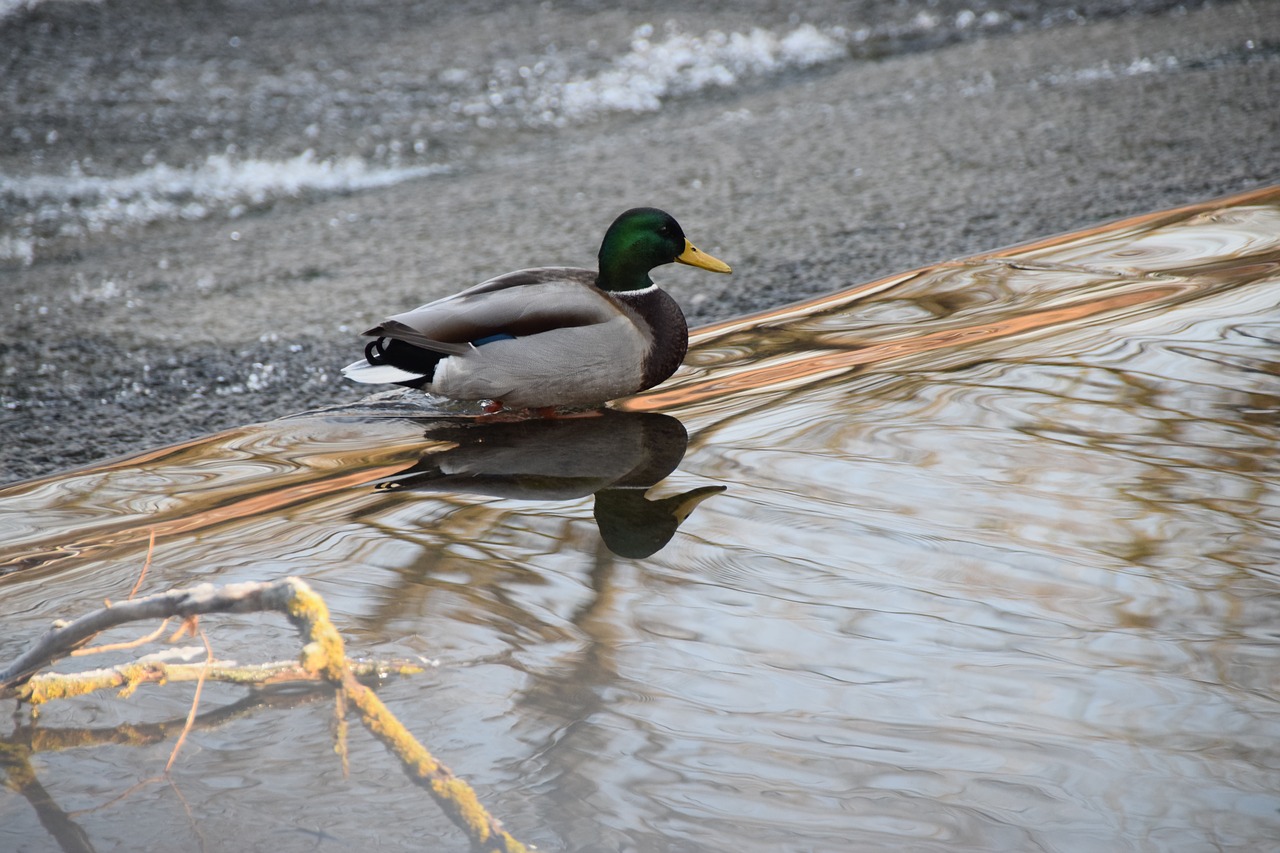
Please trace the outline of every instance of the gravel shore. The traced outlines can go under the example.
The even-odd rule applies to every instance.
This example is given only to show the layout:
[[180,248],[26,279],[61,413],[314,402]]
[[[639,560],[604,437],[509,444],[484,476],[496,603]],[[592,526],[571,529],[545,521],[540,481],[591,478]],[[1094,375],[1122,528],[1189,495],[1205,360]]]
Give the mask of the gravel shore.
[[[249,422],[359,398],[371,389],[346,383],[337,371],[360,351],[359,332],[386,313],[408,308],[511,268],[547,264],[592,265],[605,225],[627,206],[654,205],[672,211],[697,245],[734,265],[731,278],[671,266],[655,277],[681,301],[694,324],[779,305],[898,271],[1105,221],[1275,183],[1280,177],[1280,4],[1238,2],[1191,9],[1161,8],[1050,26],[1019,28],[796,69],[667,100],[657,112],[614,114],[554,129],[494,128],[424,146],[449,161],[449,170],[379,187],[302,194],[221,217],[175,218],[43,244],[40,254],[0,261],[0,418],[3,422],[0,481],[27,478]],[[32,131],[33,102],[56,93],[89,118],[110,108],[91,85],[69,95],[96,41],[73,33],[21,54],[11,68],[45,84],[22,95],[6,88],[0,109],[6,176],[56,170],[58,157],[124,158],[132,142],[55,134],[56,148],[38,170],[12,140]],[[137,46],[124,41],[114,55],[96,57],[95,80],[132,65],[131,50],[164,51],[160,33],[138,29]],[[266,45],[321,42],[317,15],[265,32]],[[0,43],[34,37],[58,12],[37,10],[5,21]],[[417,42],[374,28],[367,37],[385,39],[384,64],[412,69]],[[478,42],[502,27],[501,14],[479,10],[448,25]],[[570,40],[599,13],[570,9],[552,23]],[[146,9],[123,5],[112,25],[124,32]],[[293,131],[270,123],[265,109],[261,138],[283,140]],[[412,94],[412,83],[390,75],[379,86]],[[153,82],[141,76],[130,84],[142,92]],[[615,10],[616,27],[636,25]],[[232,16],[263,14],[237,5]],[[727,10],[715,22],[735,26]],[[408,27],[388,17],[387,30]]]

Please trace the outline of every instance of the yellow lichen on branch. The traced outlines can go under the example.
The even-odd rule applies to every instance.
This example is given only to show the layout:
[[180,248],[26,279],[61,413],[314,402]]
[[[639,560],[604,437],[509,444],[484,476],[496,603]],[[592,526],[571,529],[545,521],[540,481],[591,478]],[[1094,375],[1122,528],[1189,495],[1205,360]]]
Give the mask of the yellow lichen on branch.
[[[270,583],[242,583],[216,588],[208,584],[110,605],[69,623],[58,623],[12,664],[0,671],[0,698],[14,695],[34,705],[96,690],[119,687],[124,696],[141,684],[183,680],[213,680],[260,684],[289,680],[326,680],[342,691],[341,696],[359,709],[363,724],[394,753],[415,781],[423,784],[447,815],[468,834],[474,848],[491,853],[527,853],[528,848],[510,835],[482,805],[472,788],[433,756],[390,711],[375,693],[357,680],[358,675],[387,671],[387,665],[353,664],[346,659],[343,640],[331,621],[326,603],[303,580],[290,578]],[[285,614],[301,635],[304,644],[298,662],[245,667],[208,661],[198,664],[169,664],[156,661],[138,662],[90,673],[37,675],[38,670],[67,655],[103,630],[140,619],[179,617],[192,627],[198,615],[220,612],[248,612],[274,609]],[[394,667],[402,673],[412,666],[398,663]]]
[[358,708],[365,726],[394,753],[417,781],[424,783],[446,813],[486,850],[516,852],[528,849],[502,829],[501,825],[480,803],[473,789],[433,756],[386,707],[374,692],[358,682],[346,664],[343,640],[330,620],[327,605],[309,586],[299,581],[288,604],[288,614],[307,640],[300,662],[308,669],[324,673],[325,677],[342,688],[348,701]]
[[[53,673],[36,675],[13,691],[13,697],[36,707],[54,700],[70,698],[106,689],[120,689],[119,698],[129,698],[139,685],[190,682],[197,681],[206,665],[153,661],[132,663],[80,673]],[[243,685],[262,686],[298,682],[319,682],[323,677],[318,673],[307,669],[295,660],[249,665],[220,664],[215,661],[209,668],[206,680]],[[386,675],[408,675],[424,672],[425,666],[407,661],[347,661],[353,675],[358,678]]]
[[285,604],[290,619],[307,640],[300,661],[305,668],[318,673],[322,672],[332,682],[340,684],[346,672],[343,640],[330,620],[328,608],[322,598],[303,582],[297,581],[293,586],[293,594]]

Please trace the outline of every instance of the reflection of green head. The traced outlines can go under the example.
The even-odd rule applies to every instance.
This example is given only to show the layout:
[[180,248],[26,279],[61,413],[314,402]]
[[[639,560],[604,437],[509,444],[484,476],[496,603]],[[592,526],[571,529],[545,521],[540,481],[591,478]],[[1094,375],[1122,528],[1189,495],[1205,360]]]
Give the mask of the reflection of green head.
[[594,513],[602,538],[610,550],[622,557],[647,557],[665,545],[692,510],[705,498],[724,490],[721,486],[703,487],[676,496],[649,501],[644,494],[671,473],[682,460],[688,443],[688,433],[679,419],[655,412],[635,413],[607,410],[585,417],[487,422],[464,419],[428,419],[424,435],[430,445],[415,464],[375,484],[379,491],[417,490],[434,492],[480,494],[524,500],[564,500],[595,494]]
[[676,496],[651,501],[646,498],[643,490],[636,488],[616,488],[602,490],[595,495],[594,515],[602,538],[610,551],[622,557],[633,558],[648,557],[666,545],[678,528],[698,504],[710,497],[725,490],[724,486],[708,486],[694,489]]

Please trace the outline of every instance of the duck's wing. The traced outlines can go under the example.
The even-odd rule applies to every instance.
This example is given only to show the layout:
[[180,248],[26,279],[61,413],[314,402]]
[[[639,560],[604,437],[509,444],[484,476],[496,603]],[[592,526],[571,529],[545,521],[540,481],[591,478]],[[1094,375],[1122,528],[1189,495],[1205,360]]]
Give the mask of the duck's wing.
[[462,292],[390,317],[363,334],[369,336],[390,338],[437,352],[454,355],[464,354],[477,342],[497,336],[525,337],[559,328],[569,328],[604,323],[617,318],[621,312],[619,305],[594,286],[596,274],[589,270],[564,267],[547,267],[517,271],[491,279]]

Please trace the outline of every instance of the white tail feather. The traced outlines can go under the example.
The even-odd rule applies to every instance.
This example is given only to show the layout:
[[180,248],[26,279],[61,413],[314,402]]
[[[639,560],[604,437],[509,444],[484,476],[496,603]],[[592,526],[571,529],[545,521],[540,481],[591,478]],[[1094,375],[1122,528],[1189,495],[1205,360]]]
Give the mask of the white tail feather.
[[342,372],[345,377],[354,381],[369,384],[391,384],[421,380],[425,374],[410,371],[389,365],[372,365],[363,359],[352,363],[343,368]]

